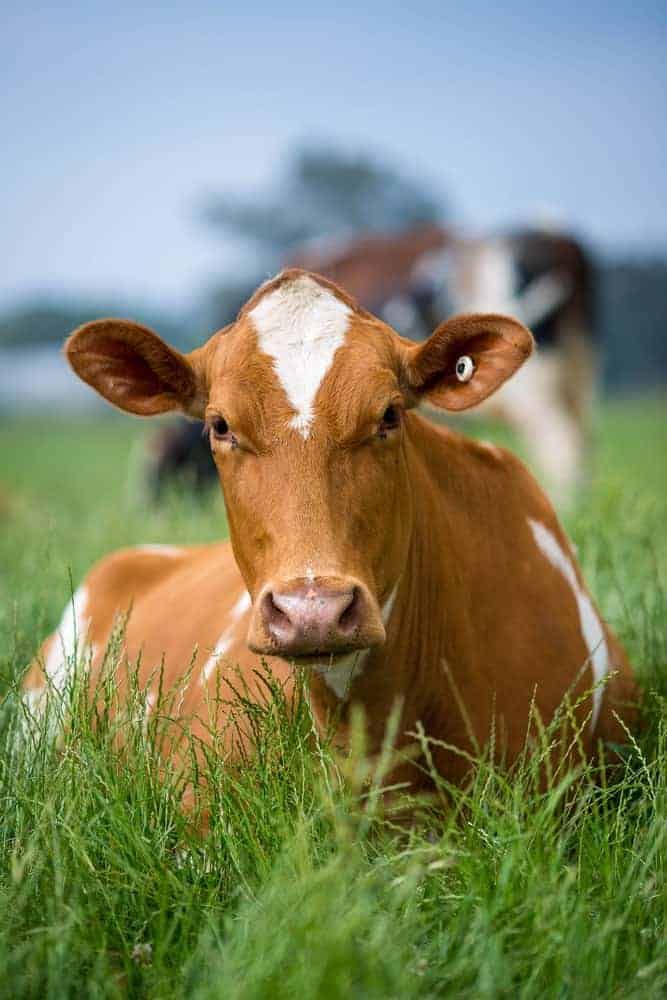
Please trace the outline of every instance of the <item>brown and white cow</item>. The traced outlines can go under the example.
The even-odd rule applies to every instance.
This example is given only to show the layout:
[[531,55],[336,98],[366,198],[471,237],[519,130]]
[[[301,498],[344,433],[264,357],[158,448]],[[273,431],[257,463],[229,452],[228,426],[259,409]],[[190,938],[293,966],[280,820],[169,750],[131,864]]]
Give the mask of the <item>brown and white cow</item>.
[[567,234],[536,228],[521,228],[498,234],[475,236],[430,225],[402,233],[366,235],[332,247],[306,248],[293,259],[298,266],[315,270],[346,288],[365,306],[406,336],[421,340],[445,317],[462,312],[492,311],[515,316],[533,331],[538,349],[519,374],[478,411],[508,422],[524,440],[536,471],[557,502],[566,503],[586,478],[590,457],[590,423],[597,369],[597,345],[595,341],[593,269],[588,255],[578,240]]
[[[614,710],[632,720],[633,675],[623,651],[596,609],[585,587],[573,553],[545,495],[525,467],[507,451],[477,443],[449,429],[434,426],[414,409],[421,400],[454,412],[476,405],[500,387],[530,355],[533,337],[518,321],[499,315],[467,315],[446,321],[421,345],[403,339],[333,284],[313,274],[290,269],[261,287],[232,324],[187,356],[172,349],[150,330],[126,320],[104,319],[80,327],[66,343],[67,358],[78,375],[117,407],[144,416],[176,410],[205,419],[226,502],[231,543],[181,547],[142,546],[117,552],[100,561],[87,575],[41,654],[51,689],[63,690],[76,640],[92,649],[91,668],[94,679],[116,618],[129,612],[124,643],[129,662],[140,658],[141,683],[156,685],[155,670],[163,662],[165,686],[179,684],[189,664],[195,664],[178,705],[179,718],[204,740],[212,739],[208,705],[243,681],[252,697],[262,697],[255,669],[265,656],[279,680],[290,686],[294,662],[305,666],[314,718],[324,727],[334,721],[343,744],[354,703],[364,708],[370,752],[379,749],[393,705],[401,705],[398,745],[405,747],[419,722],[434,740],[433,755],[438,772],[456,783],[467,773],[466,758],[445,745],[472,752],[495,732],[498,750],[511,763],[524,747],[532,704],[547,724],[569,692],[586,754],[594,753],[598,740],[622,737]],[[45,699],[45,674],[36,662],[25,681],[34,709]],[[416,786],[427,779],[413,765],[404,765]],[[402,780],[408,773],[400,768],[389,780]]]

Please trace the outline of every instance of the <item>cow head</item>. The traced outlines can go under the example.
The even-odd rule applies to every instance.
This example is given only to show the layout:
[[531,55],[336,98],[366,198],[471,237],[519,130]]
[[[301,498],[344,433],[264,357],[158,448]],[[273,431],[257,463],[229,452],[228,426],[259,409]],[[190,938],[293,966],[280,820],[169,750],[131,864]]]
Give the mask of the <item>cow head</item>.
[[500,386],[523,362],[532,349],[532,335],[515,320],[495,315],[464,316],[445,321],[423,345],[404,340],[325,279],[292,269],[261,287],[232,324],[187,356],[175,351],[149,330],[125,320],[101,320],[83,326],[68,339],[65,352],[76,373],[110,402],[129,412],[147,416],[175,409],[205,420],[225,498],[234,553],[253,602],[248,644],[256,651],[293,659],[342,654],[384,642],[383,610],[391,600],[407,560],[413,522],[411,480],[411,408],[424,399],[444,409],[459,410],[474,406]]

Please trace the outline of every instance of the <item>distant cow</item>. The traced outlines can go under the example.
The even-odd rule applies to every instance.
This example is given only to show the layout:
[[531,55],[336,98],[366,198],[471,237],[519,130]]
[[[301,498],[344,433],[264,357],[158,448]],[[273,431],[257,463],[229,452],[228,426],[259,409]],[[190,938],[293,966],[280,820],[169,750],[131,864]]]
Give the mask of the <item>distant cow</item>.
[[[81,327],[67,340],[66,355],[77,374],[115,406],[145,416],[178,410],[205,421],[227,508],[231,543],[177,547],[149,545],[115,552],[94,566],[40,653],[50,685],[36,663],[24,683],[33,712],[40,711],[49,690],[62,691],[72,667],[75,643],[90,650],[92,681],[98,674],[116,617],[128,615],[123,647],[130,662],[140,658],[140,683],[148,686],[148,711],[157,695],[156,669],[163,664],[165,688],[186,684],[173,722],[234,755],[244,734],[229,724],[227,699],[241,682],[251,699],[263,697],[255,669],[265,656],[277,678],[290,690],[294,663],[305,668],[314,718],[323,729],[334,725],[338,744],[346,742],[352,705],[364,707],[369,752],[379,751],[392,708],[400,711],[396,746],[406,748],[420,723],[430,738],[434,766],[447,781],[464,781],[470,757],[494,735],[495,750],[509,765],[523,749],[533,709],[548,726],[566,694],[572,698],[556,757],[569,745],[593,755],[599,740],[620,740],[624,734],[613,712],[632,720],[633,675],[624,652],[593,604],[567,539],[547,498],[525,467],[507,451],[467,439],[454,430],[432,424],[415,409],[421,401],[456,413],[481,403],[511,377],[531,354],[532,336],[519,321],[499,315],[470,315],[447,320],[421,345],[402,338],[335,285],[316,275],[290,269],[258,289],[232,325],[186,356],[166,345],[154,332],[127,320],[103,319]],[[386,779],[428,789],[428,768],[405,762]],[[129,687],[123,665],[113,678],[121,700]],[[571,744],[572,725],[581,732]]]
[[404,234],[362,237],[342,246],[301,251],[290,263],[315,270],[338,283],[404,335],[423,340],[440,320],[456,313],[488,309],[512,315],[531,328],[539,349],[517,378],[479,411],[508,422],[525,440],[539,476],[558,500],[567,500],[586,477],[589,455],[590,418],[596,375],[597,346],[595,341],[593,268],[582,246],[570,236],[534,229],[522,229],[493,237],[472,238],[430,225]]

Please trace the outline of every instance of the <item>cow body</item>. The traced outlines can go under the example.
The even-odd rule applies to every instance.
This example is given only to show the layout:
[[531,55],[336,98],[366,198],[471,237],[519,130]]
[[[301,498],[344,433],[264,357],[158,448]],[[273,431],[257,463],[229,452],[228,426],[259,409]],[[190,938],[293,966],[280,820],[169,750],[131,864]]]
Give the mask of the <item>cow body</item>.
[[[106,644],[119,615],[128,615],[123,646],[128,663],[140,659],[140,683],[148,689],[148,711],[161,684],[167,690],[185,682],[176,717],[206,742],[227,732],[223,744],[233,754],[240,728],[225,729],[224,704],[239,687],[261,698],[257,669],[263,656],[282,685],[292,687],[294,662],[305,669],[314,716],[323,729],[335,724],[339,742],[345,743],[352,705],[364,707],[370,752],[379,749],[393,708],[400,705],[399,746],[410,742],[419,723],[434,740],[434,763],[445,779],[463,781],[467,759],[443,744],[474,753],[496,732],[496,751],[510,763],[523,749],[533,705],[546,724],[569,694],[585,752],[593,753],[598,738],[620,738],[614,710],[631,719],[632,674],[624,653],[594,607],[552,508],[531,474],[509,453],[432,424],[413,408],[421,393],[452,410],[471,405],[519,366],[531,347],[527,331],[503,317],[470,317],[444,324],[422,348],[409,345],[332,285],[299,272],[287,272],[259,292],[236,322],[187,359],[177,355],[144,329],[104,320],[75,334],[68,353],[76,370],[108,398],[134,412],[160,412],[178,400],[181,408],[206,416],[228,510],[232,544],[129,549],[106,558],[90,572],[41,656],[53,688],[63,688],[75,638],[91,650],[92,679],[101,668]],[[34,706],[46,696],[42,667],[36,662],[25,681]],[[453,371],[462,351],[473,360],[474,374],[459,383]],[[406,765],[414,786],[425,782],[422,772]]]

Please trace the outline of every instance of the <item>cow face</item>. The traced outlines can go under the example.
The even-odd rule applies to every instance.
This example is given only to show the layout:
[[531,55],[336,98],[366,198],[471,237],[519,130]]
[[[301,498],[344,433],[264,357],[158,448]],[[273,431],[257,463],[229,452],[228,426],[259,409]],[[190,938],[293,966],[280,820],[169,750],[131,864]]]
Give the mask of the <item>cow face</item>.
[[516,321],[500,316],[463,316],[443,323],[426,343],[417,346],[401,338],[326,280],[300,271],[287,271],[259,289],[231,326],[213,336],[205,346],[184,357],[143,327],[120,320],[102,320],[82,327],[70,337],[65,351],[75,371],[115,405],[142,416],[177,409],[205,420],[225,498],[234,554],[254,603],[247,643],[258,652],[296,658],[334,656],[380,644],[385,638],[382,610],[389,605],[407,561],[412,531],[410,408],[423,398],[446,409],[461,410],[480,402],[508,378],[531,352],[532,335]]

